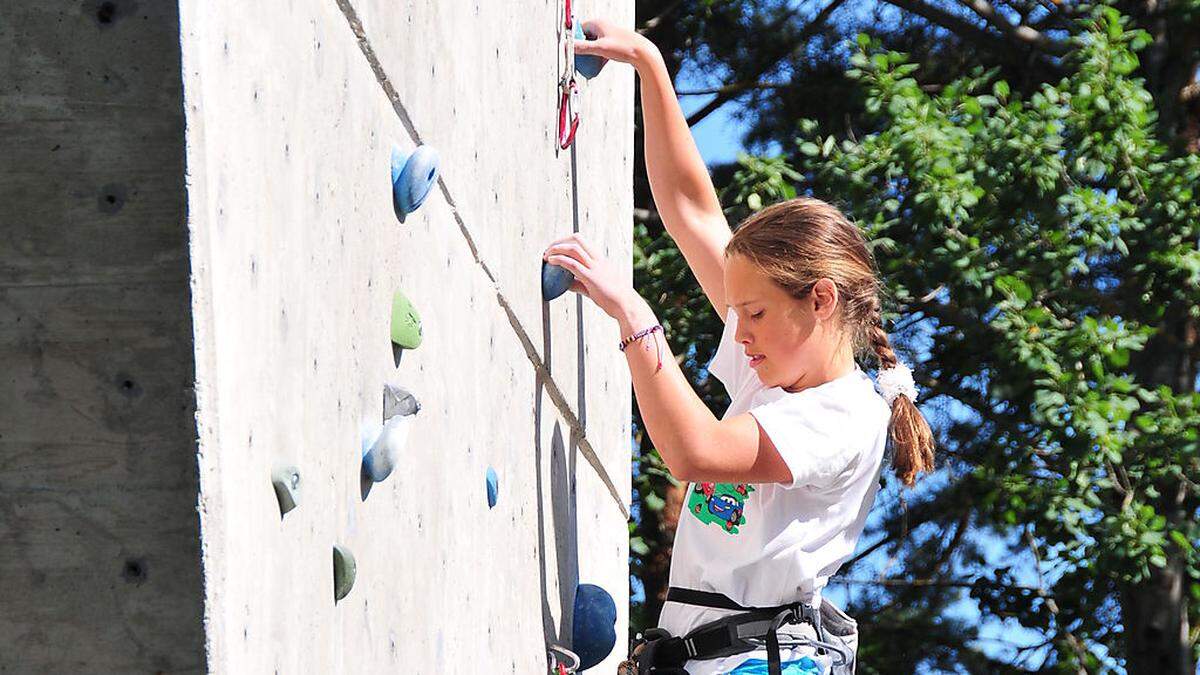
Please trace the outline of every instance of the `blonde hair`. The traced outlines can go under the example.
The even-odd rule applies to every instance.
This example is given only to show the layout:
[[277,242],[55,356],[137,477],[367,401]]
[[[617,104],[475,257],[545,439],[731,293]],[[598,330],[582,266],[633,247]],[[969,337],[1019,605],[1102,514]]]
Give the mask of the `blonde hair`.
[[[897,359],[882,324],[879,274],[875,260],[861,231],[832,205],[814,198],[796,198],[772,205],[751,215],[736,228],[725,250],[725,258],[737,254],[745,257],[769,279],[797,299],[805,297],[819,279],[828,278],[836,285],[840,301],[840,319],[851,338],[855,357],[873,354],[882,370],[896,365]],[[892,468],[906,486],[913,486],[917,473],[932,471],[934,464],[934,441],[929,425],[913,401],[905,394],[893,400],[888,432],[892,448]]]

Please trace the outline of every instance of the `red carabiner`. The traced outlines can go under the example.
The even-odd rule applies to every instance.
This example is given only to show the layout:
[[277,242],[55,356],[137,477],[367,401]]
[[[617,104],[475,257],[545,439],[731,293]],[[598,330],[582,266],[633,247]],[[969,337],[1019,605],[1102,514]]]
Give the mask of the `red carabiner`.
[[565,0],[565,26],[568,30],[573,28],[573,18],[572,5],[571,0]]
[[578,126],[580,121],[578,111],[572,106],[573,96],[577,91],[573,78],[564,90],[560,102],[558,132],[559,147],[564,150],[569,148],[573,143]]

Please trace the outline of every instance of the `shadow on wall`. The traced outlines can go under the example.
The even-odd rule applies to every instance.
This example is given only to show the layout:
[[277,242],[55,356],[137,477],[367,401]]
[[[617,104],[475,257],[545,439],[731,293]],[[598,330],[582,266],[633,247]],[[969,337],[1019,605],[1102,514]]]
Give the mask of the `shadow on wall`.
[[[574,594],[579,582],[578,539],[575,482],[578,450],[576,439],[571,438],[569,452],[563,437],[561,423],[556,421],[551,438],[548,481],[543,474],[542,409],[544,383],[540,374],[536,374],[533,429],[534,435],[539,559],[543,562],[539,567],[542,594],[543,624],[546,645],[570,645]],[[555,560],[557,564],[559,624],[555,625],[548,588],[544,506],[547,483],[550,491],[551,517],[554,531],[557,535]],[[548,310],[549,305],[543,302],[543,339],[546,370],[551,371],[552,355]],[[584,360],[579,358],[579,423],[584,425]],[[583,346],[582,312],[577,312],[580,322],[577,328],[579,348],[582,353]]]

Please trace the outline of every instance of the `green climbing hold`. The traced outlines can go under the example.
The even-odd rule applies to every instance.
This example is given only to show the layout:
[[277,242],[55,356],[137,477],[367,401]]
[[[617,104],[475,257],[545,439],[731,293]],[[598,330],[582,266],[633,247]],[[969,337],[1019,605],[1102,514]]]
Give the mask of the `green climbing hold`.
[[391,323],[391,340],[393,344],[393,354],[396,365],[399,365],[401,349],[416,349],[422,342],[422,329],[419,316],[411,301],[398,289],[394,294],[393,299]]
[[336,602],[347,596],[353,587],[356,575],[356,565],[354,557],[348,549],[335,544],[333,550],[334,596]]

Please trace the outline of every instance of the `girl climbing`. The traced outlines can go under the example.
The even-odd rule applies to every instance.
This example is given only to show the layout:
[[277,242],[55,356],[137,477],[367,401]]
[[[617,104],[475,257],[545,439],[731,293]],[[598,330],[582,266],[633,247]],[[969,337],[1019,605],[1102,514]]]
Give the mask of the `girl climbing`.
[[[590,40],[576,42],[575,52],[632,64],[640,76],[647,172],[658,213],[725,325],[709,372],[724,384],[733,402],[721,419],[716,419],[692,389],[671,354],[652,309],[593,246],[579,234],[555,241],[543,258],[575,274],[571,289],[589,298],[618,322],[635,394],[646,430],[673,476],[689,482],[675,537],[668,592],[658,625],[639,639],[620,671],[631,675],[737,673],[852,673],[857,636],[855,622],[820,596],[823,586],[853,552],[876,493],[887,442],[891,443],[893,468],[906,485],[933,466],[933,435],[914,403],[917,394],[910,370],[897,360],[881,322],[878,273],[864,237],[837,209],[816,199],[797,198],[755,212],[731,232],[678,103],[660,52],[647,38],[601,19],[583,23]],[[872,355],[880,367],[874,386],[855,358]]]

